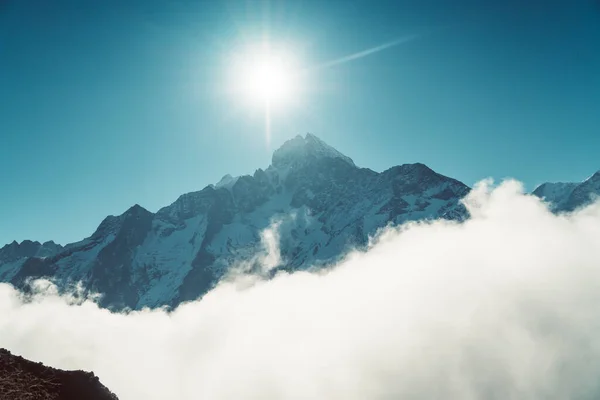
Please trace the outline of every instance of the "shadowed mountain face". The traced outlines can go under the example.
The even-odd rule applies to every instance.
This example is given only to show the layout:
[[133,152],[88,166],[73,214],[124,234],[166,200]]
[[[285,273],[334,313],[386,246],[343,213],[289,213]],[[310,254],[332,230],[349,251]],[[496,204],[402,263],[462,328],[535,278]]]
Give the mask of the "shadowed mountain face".
[[94,374],[81,371],[64,371],[45,366],[40,363],[31,362],[21,357],[13,355],[5,349],[0,349],[0,400],[83,400],[118,400],[117,396],[112,393],[100,383],[99,379]]
[[42,244],[36,241],[25,240],[24,242],[18,243],[14,241],[0,249],[0,263],[6,263],[28,257],[36,257],[40,258],[52,255],[58,253],[63,249],[61,245],[56,244],[52,241],[46,242]]
[[295,270],[320,266],[333,262],[351,248],[362,248],[379,228],[408,221],[437,218],[460,219],[466,217],[466,211],[459,201],[470,189],[460,182],[436,173],[423,164],[409,164],[393,167],[380,173],[356,166],[352,160],[311,134],[288,141],[273,154],[272,164],[265,170],[259,169],[252,175],[237,177],[226,176],[217,184],[181,196],[172,204],[152,213],[136,205],[121,215],[107,217],[91,237],[55,250],[44,257],[30,253],[8,257],[7,247],[0,249],[0,280],[25,288],[28,278],[51,277],[62,289],[80,281],[86,290],[104,294],[100,304],[108,308],[174,306],[184,301],[195,299],[208,291],[238,260],[247,260],[261,250],[260,232],[277,223],[282,260],[276,268]]

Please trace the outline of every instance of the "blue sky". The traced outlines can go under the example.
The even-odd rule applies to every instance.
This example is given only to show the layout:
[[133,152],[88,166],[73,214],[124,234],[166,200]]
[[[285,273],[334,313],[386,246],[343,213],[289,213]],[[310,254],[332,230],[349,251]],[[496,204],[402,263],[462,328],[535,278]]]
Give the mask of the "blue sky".
[[[380,171],[394,165],[418,161],[470,185],[483,178],[517,177],[530,189],[544,181],[582,180],[600,168],[600,3],[594,0],[536,1],[417,0],[411,1],[119,1],[114,0],[56,1],[4,0],[0,4],[0,243],[26,239],[67,243],[89,236],[107,214],[120,214],[136,202],[154,212],[182,194],[218,181],[225,173],[244,174],[268,166],[273,149],[298,133],[312,132],[354,159],[357,164]],[[299,64],[308,69],[409,35],[418,35],[416,39],[346,63],[315,70],[306,79],[306,87],[293,104],[277,110],[272,116],[270,144],[265,139],[264,117],[258,108],[250,107],[224,91],[227,63],[240,46],[268,37],[276,45],[293,52]]]

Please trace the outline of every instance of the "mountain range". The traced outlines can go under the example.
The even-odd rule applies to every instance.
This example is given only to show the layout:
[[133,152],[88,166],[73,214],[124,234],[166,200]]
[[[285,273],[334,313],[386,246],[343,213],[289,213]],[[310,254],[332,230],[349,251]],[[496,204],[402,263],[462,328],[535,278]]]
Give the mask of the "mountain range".
[[[290,139],[274,152],[270,166],[265,169],[257,169],[254,174],[235,177],[226,174],[218,183],[181,196],[173,203],[153,213],[138,205],[133,206],[121,215],[106,217],[90,237],[63,247],[52,242],[13,242],[0,249],[0,282],[9,282],[26,291],[29,278],[49,278],[63,290],[79,283],[84,291],[101,294],[100,305],[113,309],[175,306],[202,296],[242,260],[246,262],[265,249],[260,233],[270,229],[278,240],[281,257],[272,268],[292,271],[318,267],[334,262],[352,248],[363,248],[379,228],[417,220],[442,218],[456,220],[467,218],[467,211],[460,201],[471,189],[458,180],[441,175],[421,163],[399,165],[380,172],[356,166],[353,160],[311,134]],[[544,183],[531,194],[548,200],[554,212],[570,211],[587,203],[600,193],[600,171],[582,183]]]

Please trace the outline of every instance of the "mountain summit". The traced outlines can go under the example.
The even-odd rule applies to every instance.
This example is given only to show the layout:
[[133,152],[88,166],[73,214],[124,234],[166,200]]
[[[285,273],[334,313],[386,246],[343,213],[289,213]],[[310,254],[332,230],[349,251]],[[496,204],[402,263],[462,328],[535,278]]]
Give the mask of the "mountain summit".
[[290,166],[291,165],[304,163],[324,158],[331,158],[343,160],[353,167],[355,165],[351,158],[349,158],[314,135],[307,133],[303,138],[300,134],[294,138],[285,142],[281,147],[274,152],[272,159],[272,165],[277,168]]
[[274,152],[271,165],[252,174],[234,178],[227,175],[217,184],[181,196],[172,204],[152,213],[137,205],[118,216],[110,216],[104,219],[91,237],[55,250],[52,254],[42,258],[30,251],[6,258],[0,255],[0,281],[9,282],[19,287],[25,287],[29,278],[51,277],[62,289],[78,281],[88,291],[102,294],[101,305],[112,309],[172,306],[197,298],[210,290],[229,269],[241,260],[246,260],[263,250],[260,233],[278,220],[282,262],[275,269],[296,270],[319,267],[334,262],[351,249],[364,247],[379,228],[409,221],[437,218],[462,219],[467,213],[459,200],[470,191],[463,183],[439,174],[422,164],[407,164],[393,167],[381,173],[357,167],[351,159],[310,133],[290,139]]

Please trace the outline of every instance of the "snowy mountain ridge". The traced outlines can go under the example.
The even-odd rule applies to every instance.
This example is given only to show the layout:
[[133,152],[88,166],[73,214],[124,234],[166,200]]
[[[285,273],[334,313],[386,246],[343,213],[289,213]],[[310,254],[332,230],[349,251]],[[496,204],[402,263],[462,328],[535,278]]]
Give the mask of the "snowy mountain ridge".
[[600,171],[598,171],[582,182],[552,183],[545,183],[537,187],[532,194],[544,199],[550,204],[550,208],[556,212],[566,212],[573,211],[578,208],[586,205],[590,203],[600,196]]

